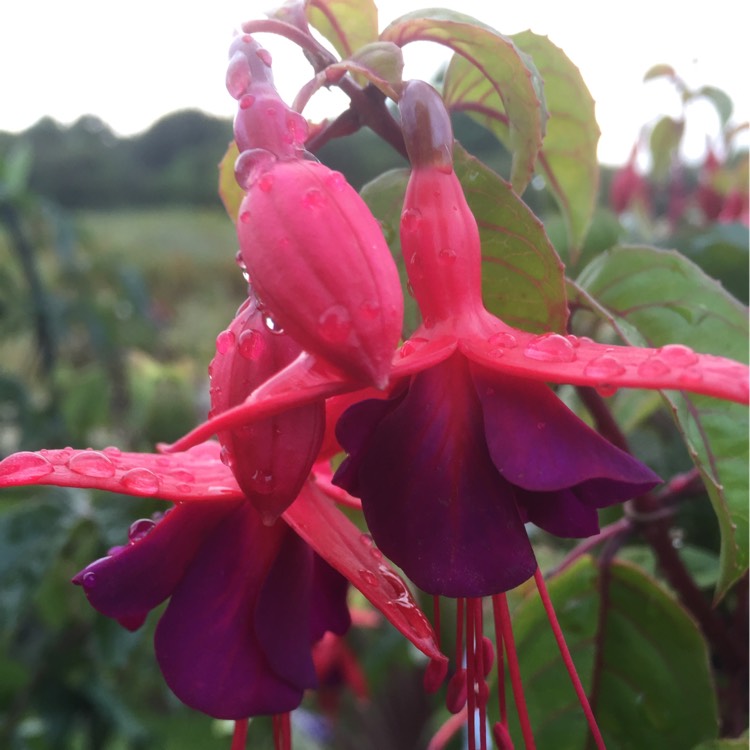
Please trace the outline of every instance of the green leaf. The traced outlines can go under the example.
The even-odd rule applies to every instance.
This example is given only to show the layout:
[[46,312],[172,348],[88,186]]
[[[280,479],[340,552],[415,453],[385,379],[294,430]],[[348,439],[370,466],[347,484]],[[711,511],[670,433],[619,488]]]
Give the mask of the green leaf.
[[[597,258],[582,271],[577,283],[587,296],[590,307],[610,322],[626,342],[638,345],[662,346],[669,343],[680,343],[701,352],[720,355],[746,362],[748,355],[748,325],[746,309],[692,262],[675,252],[646,247],[617,247]],[[748,568],[748,414],[745,406],[680,392],[669,391],[662,394],[672,412],[692,460],[701,473],[718,519],[721,533],[720,575],[716,594],[721,598]]]
[[655,180],[660,182],[665,180],[668,176],[672,165],[673,159],[679,146],[684,130],[685,124],[683,120],[675,120],[665,115],[653,128],[650,139],[650,147],[653,164],[652,169],[652,175]]
[[[546,37],[528,31],[511,37],[517,47],[532,58],[544,82],[544,94],[549,115],[539,160],[539,165],[564,217],[574,260],[588,229],[596,203],[599,179],[597,145],[600,132],[595,118],[594,103],[577,67]],[[500,97],[480,70],[458,55],[454,55],[445,74],[444,93],[446,102],[451,109],[468,112],[507,145],[509,136],[507,116]]]
[[[671,750],[690,750],[696,742],[717,737],[717,711],[706,645],[692,619],[664,589],[634,566],[616,562],[611,566],[606,596],[601,597],[602,574],[590,558],[584,558],[547,584],[549,592],[585,690],[589,694],[607,747],[646,750],[663,750],[666,736]],[[513,612],[513,623],[525,695],[538,750],[584,750],[588,747],[586,722],[564,667],[538,594],[526,598]],[[512,737],[521,745],[515,712],[509,711]]]
[[733,103],[728,94],[719,88],[707,85],[702,87],[695,92],[694,96],[701,96],[707,98],[715,107],[720,118],[722,125],[725,126],[731,117],[733,110]]
[[644,82],[661,77],[666,77],[674,79],[676,76],[676,72],[672,66],[665,64],[658,64],[651,67],[644,76]]
[[306,12],[309,23],[327,39],[329,40],[342,58],[349,57],[364,45],[376,41],[378,36],[378,12],[375,3],[370,0],[309,0],[306,4]]
[[219,195],[226,211],[231,220],[236,223],[240,206],[245,194],[235,179],[234,165],[239,153],[236,143],[232,141],[219,164],[219,185],[218,189]]
[[381,35],[381,40],[394,42],[401,47],[413,41],[430,41],[446,45],[465,58],[480,71],[490,87],[501,100],[508,118],[510,148],[513,154],[511,181],[516,192],[521,194],[532,177],[544,130],[542,82],[530,59],[518,49],[511,39],[467,15],[446,10],[428,9],[404,15],[389,25]]
[[[402,82],[403,54],[398,46],[390,42],[374,42],[361,48],[351,57],[330,65],[304,88],[304,101],[308,100],[317,89],[339,80],[347,71],[353,74],[363,83],[370,82],[393,100],[400,98],[397,90]],[[299,104],[300,98],[295,101]]]
[[[454,148],[454,168],[479,227],[483,258],[483,296],[486,307],[511,325],[534,332],[565,331],[567,312],[563,266],[547,237],[541,223],[507,182],[456,144]],[[404,195],[409,174],[408,170],[394,170],[377,178],[362,189],[362,196],[379,222],[402,275],[402,283],[406,285],[406,275],[400,250],[399,227]],[[414,322],[419,320],[417,308],[411,297],[406,295],[406,308],[407,333],[414,329]]]

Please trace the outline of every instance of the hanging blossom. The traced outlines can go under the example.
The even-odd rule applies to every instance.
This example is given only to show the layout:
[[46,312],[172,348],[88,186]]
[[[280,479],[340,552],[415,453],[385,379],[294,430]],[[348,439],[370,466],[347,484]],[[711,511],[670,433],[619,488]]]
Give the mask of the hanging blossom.
[[[351,623],[345,597],[351,582],[418,648],[437,663],[445,663],[432,629],[403,582],[364,535],[335,507],[334,500],[354,501],[330,483],[329,452],[334,440],[323,440],[321,404],[313,404],[255,423],[250,430],[230,430],[220,435],[220,442],[208,441],[184,452],[140,454],[109,448],[102,451],[64,449],[17,453],[0,462],[0,487],[40,484],[98,489],[141,497],[154,497],[173,503],[166,511],[132,523],[127,543],[114,548],[73,577],[94,607],[132,631],[142,625],[149,611],[169,599],[155,633],[155,654],[168,686],[184,703],[214,717],[237,720],[236,746],[241,747],[248,716],[272,714],[278,748],[290,747],[289,712],[298,706],[305,690],[318,686],[313,652],[326,633],[341,637]],[[246,301],[230,327],[217,337],[217,353],[210,367],[212,413],[243,398],[256,382],[300,352],[290,338],[268,328],[254,298]]]
[[[681,389],[748,403],[748,369],[722,357],[696,353],[681,344],[657,349],[601,345],[587,339],[553,333],[535,335],[510,327],[484,309],[481,297],[481,250],[477,227],[452,166],[452,135],[449,119],[438,93],[419,81],[408,83],[399,102],[403,130],[413,169],[402,214],[401,242],[410,283],[424,322],[402,346],[391,363],[388,389],[379,393],[363,392],[360,379],[342,371],[314,347],[256,389],[241,405],[217,415],[171,447],[179,450],[216,432],[350,391],[352,405],[338,421],[337,437],[349,455],[334,480],[361,500],[365,517],[377,546],[426,592],[458,599],[456,669],[448,685],[447,702],[453,712],[480,713],[480,727],[487,721],[487,680],[497,652],[484,634],[482,597],[492,597],[498,658],[504,648],[526,744],[533,748],[533,736],[524,705],[505,592],[533,575],[597,745],[604,745],[559,628],[523,524],[529,521],[560,537],[585,537],[598,532],[597,509],[644,493],[660,480],[650,469],[607,442],[575,416],[546,384],[569,383],[609,390],[628,386]],[[502,696],[494,736],[499,747],[509,747],[506,707]],[[427,672],[428,687],[435,690],[445,677],[445,664],[435,662]],[[474,737],[474,721],[467,721],[470,748],[486,746],[484,734]]]

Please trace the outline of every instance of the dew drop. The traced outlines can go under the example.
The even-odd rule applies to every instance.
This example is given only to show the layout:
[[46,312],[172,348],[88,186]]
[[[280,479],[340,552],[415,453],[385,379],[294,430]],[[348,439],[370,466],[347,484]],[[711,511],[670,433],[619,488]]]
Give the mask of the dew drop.
[[284,329],[269,315],[265,315],[263,319],[264,326],[268,329],[271,333],[279,335],[284,333]]
[[244,211],[239,214],[239,219],[241,223],[246,224],[250,222],[251,218],[251,213],[248,211]]
[[241,110],[246,110],[250,108],[254,104],[255,100],[254,96],[250,94],[244,94],[239,100],[239,106]]
[[331,171],[326,178],[326,184],[332,189],[338,192],[343,191],[347,185],[345,177],[339,171]]
[[401,229],[406,232],[413,232],[417,230],[422,220],[421,212],[417,209],[413,208],[409,208],[402,213],[401,220]]
[[177,469],[169,472],[169,476],[173,481],[184,483],[191,484],[195,483],[195,476],[191,472],[181,469]]
[[94,451],[82,451],[73,455],[68,462],[68,466],[70,470],[85,476],[103,478],[115,476],[115,467],[111,460],[102,452]]
[[81,582],[85,590],[89,590],[95,586],[96,582],[96,574],[92,571],[84,573],[81,579]]
[[31,452],[19,452],[4,459],[0,464],[0,476],[7,479],[14,477],[18,480],[24,480],[31,481],[46,476],[53,472],[54,468],[53,464],[43,456],[37,453]]
[[527,358],[538,361],[554,363],[567,363],[572,362],[577,358],[572,344],[568,339],[561,335],[553,333],[548,333],[536,337],[530,340],[525,347],[524,354]]
[[267,67],[271,67],[272,63],[272,57],[270,53],[266,48],[260,48],[255,51],[257,56]]
[[134,468],[127,472],[120,478],[120,482],[123,487],[129,491],[144,495],[153,495],[157,494],[160,488],[160,481],[156,474],[145,468]]
[[367,533],[362,533],[359,537],[359,541],[361,545],[368,549],[372,547],[375,544],[371,535]]
[[658,358],[651,358],[640,364],[638,368],[638,373],[641,377],[648,378],[666,376],[670,371],[670,367]]
[[594,390],[600,395],[607,398],[614,396],[618,391],[618,387],[614,385],[608,384],[600,384],[595,386]]
[[619,376],[626,372],[626,369],[618,359],[611,355],[605,354],[588,362],[584,369],[584,375],[593,378],[600,378],[605,380]]
[[692,349],[686,346],[679,344],[671,344],[660,348],[659,353],[661,357],[667,364],[678,367],[684,367],[698,363],[698,357]]
[[360,578],[368,585],[374,587],[378,586],[378,578],[375,574],[370,571],[365,569],[360,569],[359,574]]
[[218,354],[224,355],[230,352],[234,348],[236,340],[235,334],[230,330],[225,330],[218,334],[216,341],[216,350]]
[[372,301],[366,301],[361,304],[359,309],[362,317],[363,318],[369,321],[373,321],[378,319],[381,311],[381,308],[378,302]]
[[302,205],[308,208],[319,208],[325,205],[326,202],[325,197],[319,189],[315,188],[309,188],[304,194],[302,198]]
[[304,117],[295,112],[288,114],[286,120],[286,133],[283,140],[290,144],[303,145],[308,136],[309,130],[307,122]]
[[226,446],[222,446],[220,451],[219,456],[221,463],[230,468],[233,463],[232,455]]
[[260,191],[266,193],[270,193],[273,187],[274,181],[274,175],[271,173],[263,173],[257,180],[257,185]]
[[346,341],[351,331],[352,325],[351,318],[347,309],[342,305],[334,305],[324,312],[319,319],[320,333],[323,338],[332,343],[341,343]]
[[518,343],[516,338],[513,334],[506,332],[498,332],[489,337],[488,342],[491,346],[496,346],[505,349],[512,349],[517,347]]
[[449,248],[444,248],[439,251],[438,255],[438,259],[443,263],[447,265],[451,265],[456,262],[457,256],[455,251]]
[[122,455],[121,449],[115,446],[108,446],[103,449],[103,453],[114,458],[118,457]]
[[257,361],[262,355],[265,349],[265,343],[262,335],[259,331],[251,329],[246,329],[240,335],[238,341],[238,350],[241,356],[246,359],[252,361]]
[[245,149],[237,158],[234,165],[234,172],[236,181],[242,188],[246,189],[251,186],[258,175],[263,174],[273,167],[277,160],[275,155],[266,149],[261,148]]
[[250,477],[251,489],[255,492],[262,495],[269,495],[274,491],[275,487],[274,477],[271,472],[266,472],[260,469],[256,469]]
[[410,280],[409,282],[408,280],[406,287],[407,292],[410,297],[414,298],[415,296],[414,290]]
[[128,537],[131,544],[134,544],[144,538],[155,528],[156,524],[154,520],[144,518],[134,521],[131,525],[128,532]]
[[579,348],[581,344],[581,342],[577,335],[569,334],[565,336],[567,337],[566,338],[571,344],[574,348]]

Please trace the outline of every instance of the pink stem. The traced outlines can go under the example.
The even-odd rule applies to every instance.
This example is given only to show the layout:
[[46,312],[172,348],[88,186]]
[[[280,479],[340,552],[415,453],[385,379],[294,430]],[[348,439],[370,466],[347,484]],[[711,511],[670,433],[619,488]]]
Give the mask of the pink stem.
[[431,739],[426,750],[444,750],[449,741],[455,736],[465,723],[467,718],[467,712],[465,707],[457,713],[450,716]]
[[584,690],[565,640],[553,606],[547,590],[541,570],[537,568],[534,577],[540,596],[566,668],[584,713],[592,735],[598,750],[607,750],[593,713],[587,696]]
[[509,610],[505,593],[494,595],[493,602],[497,600],[497,611],[500,616],[501,629],[505,648],[512,689],[526,750],[535,750],[535,743],[524,695],[519,666],[514,640]]

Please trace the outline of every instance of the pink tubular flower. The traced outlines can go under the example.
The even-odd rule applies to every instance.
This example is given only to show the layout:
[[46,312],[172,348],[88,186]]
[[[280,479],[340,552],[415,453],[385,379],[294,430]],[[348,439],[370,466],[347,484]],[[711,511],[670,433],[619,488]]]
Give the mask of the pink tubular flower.
[[403,304],[397,270],[379,226],[361,198],[341,174],[309,159],[303,149],[307,131],[305,119],[284,104],[272,85],[269,54],[249,35],[242,35],[233,42],[227,82],[231,94],[240,101],[235,123],[235,137],[240,153],[236,166],[237,181],[247,193],[239,210],[237,228],[241,255],[254,289],[275,322],[286,331],[307,351],[318,354],[353,378],[382,387],[386,386],[390,362],[400,336]]

